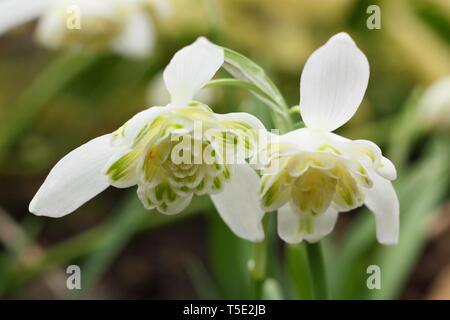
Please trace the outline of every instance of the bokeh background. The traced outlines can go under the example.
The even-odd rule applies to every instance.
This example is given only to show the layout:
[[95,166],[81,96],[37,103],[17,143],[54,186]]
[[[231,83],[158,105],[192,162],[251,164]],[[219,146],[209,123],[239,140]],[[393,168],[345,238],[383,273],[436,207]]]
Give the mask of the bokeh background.
[[[421,110],[421,98],[427,87],[437,80],[450,75],[450,2],[446,0],[394,0],[376,1],[340,0],[169,0],[173,13],[164,19],[156,19],[157,39],[155,49],[149,57],[136,62],[108,52],[49,51],[39,46],[33,39],[34,23],[25,24],[0,37],[0,299],[58,299],[69,298],[116,299],[252,298],[247,262],[251,254],[251,244],[235,237],[218,217],[208,198],[197,198],[184,213],[168,217],[142,208],[133,189],[123,190],[110,188],[69,216],[59,219],[37,217],[28,213],[28,204],[53,165],[68,152],[96,136],[113,131],[138,111],[165,100],[164,94],[160,94],[161,72],[175,52],[202,35],[219,44],[243,53],[262,66],[278,86],[291,106],[298,104],[300,74],[307,57],[331,36],[341,31],[348,32],[367,56],[371,67],[371,77],[364,101],[356,116],[338,132],[352,139],[369,139],[377,143],[398,167],[399,177],[395,185],[400,196],[402,217],[400,245],[394,248],[385,248],[375,242],[373,217],[364,209],[341,215],[335,232],[326,239],[327,266],[334,297],[349,299],[450,299],[450,281],[449,128],[426,122]],[[309,298],[301,289],[301,247],[285,246],[269,231],[270,247],[268,274],[273,280],[267,297],[288,299]],[[273,126],[268,109],[247,92],[236,88],[215,88],[209,94],[210,106],[219,113],[242,110],[258,115],[269,128]],[[66,267],[72,264],[80,265],[82,272],[82,290],[70,291],[66,289]],[[382,289],[373,291],[366,289],[367,265],[379,264],[382,271]],[[366,25],[368,6],[374,4],[381,8],[381,30],[369,30]],[[449,111],[442,110],[442,117],[449,117]]]

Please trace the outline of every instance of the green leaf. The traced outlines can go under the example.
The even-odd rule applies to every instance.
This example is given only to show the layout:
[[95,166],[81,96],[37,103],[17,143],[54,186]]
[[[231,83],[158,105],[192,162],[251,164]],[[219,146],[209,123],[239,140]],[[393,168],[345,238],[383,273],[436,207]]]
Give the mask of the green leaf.
[[22,95],[6,117],[2,122],[2,126],[0,126],[0,161],[9,148],[33,122],[37,118],[40,113],[56,94],[60,92],[73,79],[100,58],[100,56],[77,51],[67,53],[59,57],[49,66],[34,80],[32,84]]
[[208,271],[200,260],[190,256],[187,260],[186,265],[187,272],[195,289],[197,293],[201,299],[213,300],[221,298],[216,284],[210,275]]
[[293,290],[295,299],[307,300],[311,300],[313,297],[311,277],[308,261],[305,245],[301,243],[297,245],[291,245],[287,244],[285,247],[286,264],[288,272],[289,282]]
[[[291,130],[291,120],[288,114],[289,112],[287,105],[282,95],[279,90],[261,67],[245,56],[230,49],[224,47],[225,59],[223,66],[233,77],[244,82],[250,83],[257,87],[259,91],[252,90],[252,93],[268,106],[272,109],[282,123],[283,129],[285,131]],[[265,94],[261,94],[262,91]]]
[[[450,182],[448,174],[449,169],[448,159],[450,155],[449,149],[446,140],[439,142],[435,147],[438,153],[433,158],[427,169],[428,175],[417,184],[413,193],[409,193],[401,199],[402,211],[400,239],[398,246],[380,248],[373,261],[381,267],[381,290],[372,290],[368,293],[368,297],[372,299],[394,299],[399,295],[414,267],[427,242],[427,234],[436,208],[445,196]],[[414,201],[411,201],[411,194],[415,195]]]
[[[335,267],[331,269],[334,286],[334,296],[343,299],[350,299],[368,297],[375,299],[389,299],[397,296],[405,282],[426,241],[425,235],[426,221],[430,218],[429,213],[437,206],[443,195],[449,182],[448,171],[448,160],[449,150],[444,141],[434,145],[432,149],[427,150],[428,156],[416,166],[411,168],[395,185],[399,197],[401,213],[400,215],[401,223],[399,244],[395,247],[384,247],[376,243],[374,216],[366,209],[349,227],[338,255],[334,263]],[[382,289],[369,292],[366,286],[366,267],[371,264],[375,264],[381,266],[382,280]],[[415,195],[412,200],[411,194]]]
[[[43,258],[36,261],[25,268],[18,262],[11,267],[11,277],[15,277],[15,285],[21,285],[25,282],[29,281],[43,273],[87,255],[103,249],[109,246],[110,253],[104,253],[102,259],[104,264],[112,261],[111,257],[118,253],[117,249],[130,239],[125,235],[112,235],[110,230],[120,229],[120,223],[131,218],[127,217],[120,218],[120,215],[126,214],[131,210],[137,210],[133,214],[134,218],[139,218],[140,223],[135,232],[141,232],[154,229],[189,217],[198,213],[212,210],[213,205],[208,197],[195,197],[190,205],[182,214],[174,215],[155,214],[143,208],[135,193],[131,192],[124,202],[120,207],[114,220],[110,220],[51,247],[47,250]],[[147,215],[147,219],[140,220],[139,214]],[[92,275],[92,281],[97,279]],[[128,234],[132,228],[127,230]],[[111,244],[115,242],[115,247]]]
[[251,277],[248,268],[248,262],[251,258],[252,254],[252,243],[248,241],[239,238],[231,232],[216,212],[208,214],[209,222],[209,236],[208,234],[212,273],[221,291],[221,296],[225,299],[252,299]]

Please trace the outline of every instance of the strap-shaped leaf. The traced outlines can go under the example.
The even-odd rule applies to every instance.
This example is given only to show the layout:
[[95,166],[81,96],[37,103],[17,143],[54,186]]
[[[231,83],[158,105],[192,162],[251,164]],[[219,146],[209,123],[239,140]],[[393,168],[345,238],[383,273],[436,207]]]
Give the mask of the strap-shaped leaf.
[[261,94],[254,90],[251,91],[261,100],[276,112],[284,116],[286,115],[287,106],[285,101],[279,90],[266,74],[264,70],[258,65],[245,56],[230,49],[224,47],[225,59],[223,66],[231,75],[237,79],[254,84],[258,88],[266,95]]

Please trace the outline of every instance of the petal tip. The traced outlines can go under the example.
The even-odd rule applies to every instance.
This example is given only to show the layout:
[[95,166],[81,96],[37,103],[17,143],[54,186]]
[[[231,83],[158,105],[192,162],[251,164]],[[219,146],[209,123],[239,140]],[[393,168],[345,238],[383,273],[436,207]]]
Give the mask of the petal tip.
[[328,42],[329,43],[336,42],[347,43],[355,45],[355,43],[354,41],[348,33],[344,32],[339,32],[341,33],[336,34],[329,39]]
[[33,198],[29,205],[28,209],[30,213],[31,213],[37,216],[41,216],[41,214],[40,214],[35,202],[35,198]]
[[398,238],[393,238],[395,239],[387,239],[379,240],[379,243],[386,246],[391,247],[396,246],[398,243]]

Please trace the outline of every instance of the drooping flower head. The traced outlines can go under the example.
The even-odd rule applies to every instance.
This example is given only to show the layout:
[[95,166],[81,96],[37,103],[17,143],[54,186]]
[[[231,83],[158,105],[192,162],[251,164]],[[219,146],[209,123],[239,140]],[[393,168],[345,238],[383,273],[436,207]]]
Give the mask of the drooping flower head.
[[28,0],[6,0],[0,3],[0,34],[14,27],[34,19],[39,18],[36,31],[36,39],[43,45],[51,49],[73,48],[75,47],[100,49],[107,48],[125,56],[137,58],[145,56],[152,50],[155,38],[153,25],[150,13],[150,7],[154,2],[159,12],[166,13],[165,2],[150,0]]
[[251,241],[260,241],[263,237],[261,222],[263,213],[258,204],[257,186],[259,182],[258,176],[243,159],[251,156],[256,147],[257,130],[265,128],[257,118],[245,113],[216,114],[205,104],[192,100],[194,96],[214,75],[224,62],[224,50],[212,44],[204,38],[200,39],[176,53],[164,72],[164,80],[172,100],[166,107],[155,106],[138,113],[115,132],[97,138],[71,152],[54,167],[30,204],[30,211],[38,215],[57,217],[63,216],[73,211],[110,185],[120,188],[125,188],[137,185],[139,198],[145,207],[169,214],[179,213],[188,205],[194,195],[209,194],[223,219],[236,234]]
[[378,242],[388,245],[396,244],[398,240],[399,218],[399,206],[396,194],[390,181],[396,178],[396,171],[394,165],[382,155],[379,147],[370,141],[348,139],[331,132],[347,122],[354,115],[362,100],[369,80],[369,66],[365,56],[346,33],[341,33],[332,37],[327,43],[312,54],[307,61],[301,77],[300,92],[301,97],[300,106],[301,115],[306,127],[278,137],[264,149],[271,154],[265,164],[260,191],[262,205],[266,211],[278,210],[278,231],[281,238],[290,243],[297,243],[304,239],[310,242],[317,242],[333,230],[339,212],[349,211],[365,204],[375,214]]

